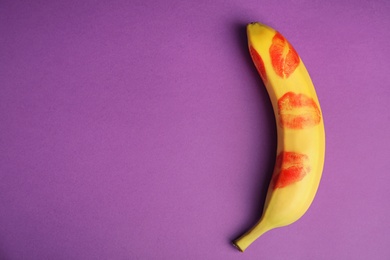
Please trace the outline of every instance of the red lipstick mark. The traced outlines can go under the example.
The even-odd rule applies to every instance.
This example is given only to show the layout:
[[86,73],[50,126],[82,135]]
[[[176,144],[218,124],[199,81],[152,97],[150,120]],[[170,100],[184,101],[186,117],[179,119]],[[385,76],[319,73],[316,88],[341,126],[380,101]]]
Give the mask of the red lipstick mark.
[[297,94],[292,92],[288,92],[278,100],[278,104],[279,122],[282,127],[294,129],[303,129],[312,127],[320,123],[321,119],[321,115],[320,110],[316,102],[311,98],[303,94]]
[[309,158],[307,155],[293,152],[286,152],[282,151],[277,157],[276,162],[273,180],[273,189],[281,188],[285,187],[301,180],[310,172]]
[[251,46],[250,47],[250,54],[257,70],[261,77],[264,83],[265,82],[267,81],[265,68],[264,63],[261,57],[255,49]]
[[288,78],[295,70],[300,63],[300,59],[298,54],[289,42],[288,42],[278,31],[274,37],[273,37],[271,46],[269,50],[271,58],[271,62],[276,74],[282,78]]

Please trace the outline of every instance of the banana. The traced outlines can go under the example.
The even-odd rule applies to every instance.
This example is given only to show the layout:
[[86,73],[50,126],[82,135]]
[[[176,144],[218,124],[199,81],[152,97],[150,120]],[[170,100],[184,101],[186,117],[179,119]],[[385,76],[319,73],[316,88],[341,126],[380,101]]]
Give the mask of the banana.
[[263,81],[271,100],[277,124],[277,150],[275,166],[270,184],[268,189],[262,216],[258,222],[248,231],[232,243],[242,252],[259,237],[269,230],[289,225],[301,218],[309,208],[317,192],[323,169],[325,154],[325,133],[322,113],[314,86],[306,68],[297,52],[281,33],[266,25],[255,22],[247,25],[247,31],[249,51],[255,66]]

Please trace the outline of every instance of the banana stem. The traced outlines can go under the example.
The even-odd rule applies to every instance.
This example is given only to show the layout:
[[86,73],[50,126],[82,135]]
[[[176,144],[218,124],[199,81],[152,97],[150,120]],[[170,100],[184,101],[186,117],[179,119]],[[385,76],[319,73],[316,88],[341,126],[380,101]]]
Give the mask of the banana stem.
[[233,240],[233,244],[239,251],[244,252],[249,245],[250,245],[258,238],[266,232],[270,230],[271,228],[263,223],[260,222],[253,227],[240,237],[234,241]]

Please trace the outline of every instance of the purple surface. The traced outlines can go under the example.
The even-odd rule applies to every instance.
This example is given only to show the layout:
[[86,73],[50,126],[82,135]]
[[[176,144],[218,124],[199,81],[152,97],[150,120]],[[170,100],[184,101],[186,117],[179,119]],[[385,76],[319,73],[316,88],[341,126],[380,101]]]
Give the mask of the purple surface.
[[[389,71],[390,1],[255,1],[152,1],[148,0],[120,1],[3,1],[0,7],[0,259],[303,259],[390,259],[390,188],[389,132],[390,122],[390,75]],[[275,27],[290,40],[308,68],[316,87],[323,111],[327,136],[326,162],[322,182],[313,205],[303,218],[291,226],[271,231],[258,240],[243,255],[229,244],[260,217],[265,192],[273,166],[276,141],[273,114],[268,96],[250,60],[246,46],[245,23],[259,21]]]

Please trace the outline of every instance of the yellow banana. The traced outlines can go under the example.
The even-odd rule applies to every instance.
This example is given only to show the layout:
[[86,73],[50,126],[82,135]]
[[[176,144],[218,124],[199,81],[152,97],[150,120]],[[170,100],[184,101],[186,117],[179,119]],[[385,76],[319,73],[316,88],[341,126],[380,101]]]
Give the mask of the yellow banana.
[[265,85],[273,106],[277,124],[277,154],[275,166],[271,182],[268,189],[262,216],[258,223],[233,243],[240,251],[244,251],[248,246],[264,233],[272,229],[288,225],[296,221],[303,216],[311,204],[317,191],[321,177],[324,163],[325,151],[325,134],[322,114],[318,99],[312,82],[304,64],[293,47],[279,32],[268,26],[258,23],[252,23],[247,25],[248,44],[251,57]]

